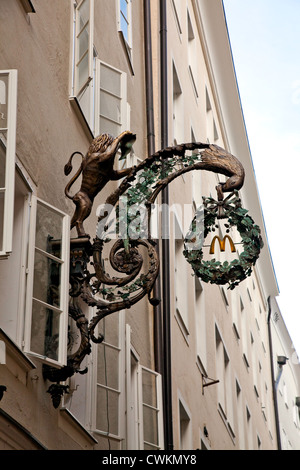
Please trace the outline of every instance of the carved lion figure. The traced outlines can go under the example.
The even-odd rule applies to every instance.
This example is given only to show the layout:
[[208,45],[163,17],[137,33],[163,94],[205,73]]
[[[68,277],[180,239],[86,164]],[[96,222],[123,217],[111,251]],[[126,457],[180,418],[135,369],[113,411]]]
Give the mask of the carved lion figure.
[[[74,214],[71,221],[71,228],[76,227],[78,237],[84,237],[88,236],[85,232],[83,225],[84,220],[90,215],[94,199],[109,181],[114,180],[118,180],[130,174],[132,170],[131,168],[120,170],[113,170],[114,162],[117,151],[120,150],[123,158],[127,155],[137,137],[129,131],[124,131],[119,137],[115,138],[108,134],[102,134],[94,139],[91,143],[87,153],[85,156],[80,152],[74,152],[63,169],[66,176],[72,171],[72,160],[75,154],[81,155],[82,159],[80,167],[65,188],[65,193],[68,198],[72,200],[76,206]],[[82,180],[80,189],[73,197],[70,193],[70,188],[82,173]]]

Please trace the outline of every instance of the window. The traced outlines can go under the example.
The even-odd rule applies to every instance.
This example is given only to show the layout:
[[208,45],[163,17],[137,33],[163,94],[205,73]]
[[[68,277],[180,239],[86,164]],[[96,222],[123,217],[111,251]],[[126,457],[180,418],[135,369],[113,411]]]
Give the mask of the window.
[[228,298],[227,293],[223,287],[220,288],[222,298],[226,307],[227,310],[229,306],[229,302]]
[[249,324],[247,316],[247,312],[245,308],[241,297],[240,296],[240,301],[241,321],[241,337],[242,341],[243,357],[248,368],[249,366],[249,331],[248,326]]
[[[130,349],[127,348],[126,377],[126,390],[127,398],[126,396],[127,428],[126,441],[128,450],[133,450],[140,449],[142,445],[142,440],[141,436],[142,428],[140,420],[141,411],[139,405],[139,391],[138,387],[139,381],[139,357],[132,347],[130,345]],[[130,329],[127,324],[127,338],[130,337]]]
[[183,97],[182,89],[180,83],[179,77],[174,62],[173,65],[173,140],[175,144],[181,144],[184,140],[184,128]]
[[13,250],[9,257],[0,261],[0,296],[2,305],[0,319],[0,326],[11,339],[21,347],[23,338],[24,316],[24,308],[25,292],[28,234],[29,229],[28,222],[30,210],[30,198],[33,187],[30,180],[17,163],[15,174],[15,189],[14,193],[13,224],[14,228],[12,241],[13,245]]
[[108,133],[114,136],[118,136],[121,132],[125,130],[128,125],[127,90],[127,81],[125,73],[97,59],[96,64],[97,83],[96,88],[96,118],[95,129],[96,135],[104,133]]
[[161,376],[154,371],[141,366],[141,381],[143,422],[143,450],[158,450],[162,448],[162,420],[161,411],[162,407],[161,398]]
[[252,367],[253,381],[255,393],[257,398],[259,397],[259,393],[258,386],[259,383],[258,378],[259,366],[259,362],[257,358],[257,348],[252,334],[250,331],[251,345]]
[[258,434],[257,436],[257,446],[258,450],[261,450],[262,448],[262,443],[260,438]]
[[183,255],[184,247],[184,243],[183,239],[176,239],[175,242],[175,287],[176,305],[176,309],[179,313],[181,317],[184,322],[186,329],[188,326],[188,306],[187,299],[188,279],[187,270],[184,265],[185,259]]
[[287,385],[285,381],[283,381],[283,386],[282,388],[284,401],[286,408],[290,407],[288,405],[288,390]]
[[212,142],[216,143],[217,142],[219,138],[219,134],[217,129],[216,120],[215,122],[211,101],[207,87],[205,88],[206,104],[206,109],[207,129],[207,138],[209,143],[213,143]]
[[[91,137],[104,133],[108,133],[114,136],[118,135],[129,127],[129,107],[127,103],[127,78],[125,73],[99,60],[93,44],[94,16],[94,0],[78,0],[74,5],[74,25],[73,29],[74,43],[73,50],[72,81],[70,101],[80,121]],[[119,27],[128,51],[131,50],[131,0],[121,0],[120,5],[120,14]]]
[[156,450],[163,449],[163,428],[162,405],[162,392],[161,375],[152,370],[141,365],[138,355],[130,343],[130,328],[127,324],[126,335],[126,342],[127,346],[126,357],[126,388],[127,402],[126,406],[127,426],[126,448],[129,450]]
[[183,404],[181,400],[179,400],[179,414],[180,436],[180,450],[188,450],[192,449],[192,431],[190,414],[187,410],[187,409]]
[[214,142],[217,142],[219,138],[219,136],[217,128],[215,121],[214,119],[213,122],[213,134]]
[[205,91],[206,105],[206,112],[208,112],[212,110],[212,107],[209,95],[207,88],[208,87],[205,87]]
[[201,281],[197,276],[194,277],[195,287],[195,304],[196,326],[197,354],[197,360],[203,367],[206,371],[207,363],[207,359],[206,336],[207,338],[206,329],[206,322],[205,299],[205,295],[203,287]]
[[119,31],[122,33],[125,44],[127,48],[127,52],[130,54],[131,53],[132,41],[132,19],[131,21],[132,15],[131,11],[132,9],[132,0],[121,0],[119,1],[120,5],[119,26]]
[[6,346],[5,342],[1,340],[0,343],[0,365],[6,364]]
[[162,395],[161,376],[154,371],[141,365],[139,356],[131,344],[131,330],[129,325],[125,325],[125,310],[117,314],[113,314],[105,318],[99,325],[100,331],[104,336],[104,342],[97,346],[96,375],[96,395],[94,400],[96,411],[93,415],[94,423],[93,428],[97,434],[97,439],[102,438],[109,441],[109,446],[104,444],[105,448],[120,450],[124,449],[133,450],[155,450],[163,448],[162,411]]
[[188,291],[189,286],[188,283],[190,271],[188,264],[183,254],[184,248],[183,229],[178,211],[174,208],[174,259],[174,286],[175,298],[176,318],[183,334],[186,340],[188,340],[189,334],[189,329],[188,312],[189,308]]
[[16,131],[17,97],[17,70],[0,71],[0,257],[7,256],[12,250],[13,218],[15,163]]
[[227,366],[229,360],[225,349],[219,332],[216,327],[216,355],[217,377],[219,379],[218,390],[218,401],[225,418],[226,416],[226,380],[225,375]]
[[239,300],[238,295],[233,291],[231,291],[230,298],[231,309],[233,328],[236,338],[239,342],[241,333],[240,326],[240,317]]
[[174,12],[175,20],[176,25],[178,30],[179,35],[181,36],[182,33],[181,24],[182,6],[182,1],[180,0],[172,0],[173,12]]
[[91,133],[94,129],[93,99],[94,101],[94,55],[93,40],[94,18],[94,0],[79,0],[74,5],[74,27],[73,34],[74,38],[73,45],[73,61],[72,88],[70,100],[81,121],[89,127]]
[[[195,171],[193,172],[192,173],[192,189],[193,201],[195,208],[196,209],[200,209],[200,207],[202,207],[203,200],[202,199],[202,178],[201,171]],[[191,131],[190,136],[191,142],[197,142],[193,128],[191,128]],[[196,154],[200,155],[198,151],[195,150],[190,153],[192,154]]]
[[237,407],[236,411],[237,413],[237,421],[238,437],[239,449],[244,451],[245,447],[245,422],[244,411],[242,393],[241,388],[237,380],[236,381],[236,391]]
[[196,44],[194,32],[191,19],[189,12],[187,12],[187,17],[188,39],[188,65],[189,73],[194,93],[195,93],[195,97],[198,98],[197,84],[197,77],[196,73],[197,69],[197,57]]
[[68,307],[69,275],[69,216],[33,196],[32,199],[29,242],[27,291],[25,332],[25,347],[26,351],[48,362],[64,365],[66,363],[67,347]]
[[[297,405],[297,398],[298,398],[297,396],[294,402],[293,400],[293,421],[297,429],[298,427],[299,429],[299,407]],[[0,362],[1,364],[1,360]]]
[[230,360],[221,337],[221,336],[217,327],[215,327],[216,341],[216,356],[217,378],[219,379],[218,390],[218,396],[219,408],[222,417],[227,425],[227,429],[234,438],[233,425],[233,411],[232,378],[231,367]]
[[99,331],[104,337],[104,341],[97,346],[96,391],[96,404],[95,423],[94,427],[96,431],[106,436],[117,449],[120,449],[120,444],[125,437],[124,422],[125,417],[124,412],[125,405],[124,401],[125,361],[125,330],[125,314],[123,311],[110,315],[102,320],[99,325]]
[[253,425],[251,415],[251,413],[247,405],[246,406],[246,428],[247,444],[247,448],[250,450],[254,449],[253,448],[253,439],[254,441],[253,434]]
[[80,0],[75,6],[75,33],[74,56],[74,90],[75,96],[78,96],[88,84],[93,76],[93,22],[94,0]]

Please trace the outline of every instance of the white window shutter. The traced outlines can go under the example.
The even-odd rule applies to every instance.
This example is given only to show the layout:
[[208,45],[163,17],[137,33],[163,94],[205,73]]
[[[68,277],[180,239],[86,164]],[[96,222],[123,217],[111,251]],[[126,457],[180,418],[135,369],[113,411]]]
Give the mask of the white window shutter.
[[[70,247],[70,219],[68,215],[32,195],[31,207],[28,259],[28,272],[26,292],[25,327],[25,348],[26,352],[38,357],[46,362],[62,366],[66,364],[67,354],[68,312],[69,294],[69,269]],[[47,236],[47,227],[43,227],[44,232],[37,227],[37,211],[42,207],[47,216],[50,228],[54,217],[59,218],[61,230],[59,242],[59,254],[41,245],[52,239]],[[49,353],[45,343],[55,340],[56,344],[55,356]],[[58,285],[53,285],[52,278],[52,268],[60,273],[56,277]],[[54,331],[51,336],[46,330],[46,323],[49,319]],[[53,299],[48,299],[48,292],[53,289]],[[38,281],[35,285],[35,274]]]
[[0,235],[0,241],[2,238],[2,243],[0,247],[0,256],[7,256],[12,250],[13,219],[14,213],[14,193],[15,171],[16,135],[17,103],[17,70],[4,70],[0,72],[0,143],[3,148],[5,164],[5,177],[4,186],[0,185],[0,195],[4,200],[2,211],[2,221],[0,221],[0,226],[3,231]]
[[78,96],[93,78],[93,58],[94,26],[94,0],[81,0],[75,8],[75,37],[74,44],[75,42],[74,73],[74,95]]
[[103,133],[108,133],[116,137],[126,130],[128,125],[129,110],[127,102],[127,77],[126,73],[96,58],[95,103],[95,135],[99,135]]

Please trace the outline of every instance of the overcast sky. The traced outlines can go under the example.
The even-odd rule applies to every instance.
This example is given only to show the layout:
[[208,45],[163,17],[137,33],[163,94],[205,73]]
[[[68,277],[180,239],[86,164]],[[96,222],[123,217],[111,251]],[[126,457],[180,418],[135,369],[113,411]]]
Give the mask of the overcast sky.
[[300,0],[224,0],[225,11],[242,105],[267,232],[271,253],[280,290],[278,301],[283,317],[299,357],[300,355],[300,239],[299,223],[300,199],[300,12]]

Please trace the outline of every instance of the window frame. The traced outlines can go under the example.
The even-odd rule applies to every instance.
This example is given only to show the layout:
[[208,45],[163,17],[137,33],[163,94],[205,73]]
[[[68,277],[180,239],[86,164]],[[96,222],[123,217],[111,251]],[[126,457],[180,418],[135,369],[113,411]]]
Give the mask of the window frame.
[[[132,51],[132,0],[125,0],[127,3],[127,18],[123,13],[121,2],[121,0],[118,0],[118,30],[119,32],[122,36],[129,57],[131,57]],[[128,39],[124,33],[122,26],[122,16],[127,24],[128,30]]]
[[199,95],[197,85],[198,82],[197,77],[197,63],[196,59],[197,55],[195,37],[194,29],[189,9],[187,9],[187,20],[188,42],[188,70],[194,94],[197,102]]
[[182,18],[181,17],[182,14],[180,2],[182,0],[179,0],[179,2],[178,4],[178,0],[172,0],[171,4],[172,4],[175,21],[177,28],[179,37],[181,40],[182,35],[182,31],[181,22]]
[[[184,245],[184,228],[175,207],[173,209],[173,231],[174,235],[173,239],[174,265],[174,295],[175,317],[185,340],[189,345],[190,331],[189,306],[189,293],[187,280],[188,276],[188,265],[185,261],[183,253]],[[184,291],[186,295],[182,295]]]
[[12,251],[13,226],[14,210],[14,198],[15,176],[16,150],[16,131],[17,109],[17,82],[18,72],[14,69],[9,70],[0,70],[0,76],[8,76],[7,107],[7,120],[6,127],[0,128],[0,132],[6,133],[6,146],[4,141],[2,142],[5,149],[5,188],[0,188],[0,192],[4,194],[3,230],[2,251],[0,247],[0,258],[7,258]]
[[[129,113],[127,101],[127,74],[121,70],[116,68],[109,64],[97,58],[96,59],[96,69],[95,92],[95,135],[99,135],[103,132],[100,125],[101,117],[102,116],[109,121],[118,126],[120,126],[120,130],[118,133],[118,135],[127,130],[128,120],[129,120],[128,115]],[[112,70],[120,75],[120,96],[114,94],[108,91],[107,93],[114,97],[120,99],[121,106],[120,115],[120,123],[108,117],[101,114],[101,90],[106,90],[103,88],[101,88],[101,66],[105,67]],[[111,134],[114,135],[113,131]]]
[[[10,274],[6,280],[1,284],[1,288],[7,292],[6,296],[3,300],[6,304],[6,314],[4,309],[1,318],[1,327],[18,346],[22,348],[22,342],[24,338],[24,321],[27,259],[28,251],[29,227],[30,204],[31,196],[36,187],[21,163],[16,156],[15,172],[14,211],[13,227],[14,227],[12,239],[13,245],[13,250],[9,257],[5,258],[6,262],[0,265],[1,271]],[[14,290],[18,294],[13,296],[11,289],[12,287],[7,279],[13,275],[15,276]],[[8,309],[13,309],[12,313],[8,315]]]
[[4,341],[0,340],[0,365],[5,365],[6,363],[6,345]]
[[184,141],[184,115],[183,111],[184,103],[184,95],[182,86],[177,67],[173,59],[172,66],[172,117],[173,115],[172,124],[172,136],[174,144]]
[[[164,448],[163,435],[163,423],[162,408],[163,404],[162,399],[162,378],[160,374],[153,370],[139,364],[139,372],[138,376],[139,380],[139,394],[141,398],[140,408],[143,424],[145,420],[144,413],[144,407],[156,412],[157,414],[157,422],[158,430],[157,428],[158,436],[158,443],[157,445],[153,443],[145,441],[144,437],[144,433],[143,426],[140,426],[140,441],[142,445],[148,444],[157,449],[155,450],[161,450]],[[155,377],[155,391],[157,407],[153,406],[143,401],[143,372],[151,374]],[[141,449],[144,450],[144,447]]]
[[[72,87],[74,96],[78,97],[88,85],[93,78],[93,54],[94,32],[94,0],[79,0],[74,3],[74,40],[73,63],[73,72]],[[78,85],[77,68],[86,54],[88,54],[88,76],[84,83],[80,86]],[[79,57],[79,41],[78,39],[80,34],[85,28],[88,23],[88,32],[89,36],[88,41],[88,48],[85,54]],[[82,29],[80,31],[79,11],[82,6],[85,2],[89,2],[89,18]]]
[[232,367],[229,355],[218,326],[215,322],[215,353],[216,375],[219,382],[217,391],[218,401],[218,410],[230,434],[231,438],[235,438],[234,429],[234,409],[233,398]]
[[[92,403],[90,413],[91,413],[92,431],[96,434],[105,437],[109,440],[111,439],[119,443],[120,447],[125,435],[125,355],[125,310],[118,311],[112,315],[118,315],[118,339],[119,343],[118,346],[114,345],[105,341],[105,337],[102,343],[98,345],[94,348],[93,363],[93,372]],[[97,427],[97,406],[102,406],[102,404],[97,402],[97,394],[98,388],[118,394],[119,399],[118,418],[118,435],[102,430]],[[104,347],[102,346],[110,348],[113,350],[118,351],[118,379],[119,377],[118,389],[112,388],[105,384],[98,382],[97,372],[99,348]]]
[[[70,219],[69,215],[32,194],[30,206],[30,217],[29,240],[27,274],[25,317],[24,348],[26,353],[39,359],[45,363],[54,365],[58,367],[66,365],[67,361],[68,319],[69,289],[69,271],[70,249]],[[63,217],[62,222],[61,266],[60,293],[60,308],[55,307],[41,301],[40,303],[54,311],[60,312],[59,325],[59,336],[58,359],[56,360],[40,354],[31,350],[32,311],[33,300],[34,270],[36,247],[35,243],[36,239],[36,220],[38,203]],[[55,257],[49,254],[50,260]]]
[[[126,311],[122,310],[115,314],[119,315],[118,334],[119,342],[118,346],[104,342],[93,348],[93,357],[92,362],[93,372],[91,381],[92,387],[89,415],[90,414],[91,429],[93,433],[115,443],[118,443],[120,450],[129,450],[144,449],[144,434],[143,430],[144,418],[144,406],[151,408],[157,412],[158,445],[151,443],[147,443],[161,451],[164,447],[163,420],[162,383],[162,378],[160,374],[153,370],[141,365],[139,355],[132,345],[131,340],[131,328],[129,324],[125,324],[126,316]],[[97,404],[97,391],[98,387],[117,393],[119,397],[118,420],[118,435],[114,434],[103,429],[97,428],[96,418],[97,412],[97,406],[103,406],[103,403]],[[112,388],[109,385],[98,382],[97,374],[98,362],[98,354],[99,348],[103,347],[103,344],[119,352],[117,362],[119,381],[118,389]],[[151,407],[149,403],[143,402],[143,372],[152,374],[155,378],[156,406]],[[135,364],[134,370],[132,367],[132,358]]]
[[[131,329],[130,325],[126,324],[126,408],[127,412],[126,419],[126,440],[127,450],[144,450],[145,443],[154,447],[158,450],[164,450],[164,445],[163,414],[162,409],[163,405],[162,392],[162,377],[159,373],[142,365],[139,356],[131,342]],[[155,409],[157,416],[158,445],[148,442],[144,440],[144,407]],[[143,372],[150,373],[155,377],[156,407],[152,407],[143,400]],[[131,357],[137,363],[134,371],[131,366]]]
[[199,278],[195,276],[194,300],[196,317],[195,319],[196,335],[196,350],[197,364],[201,372],[206,372],[207,366],[207,335],[206,331],[207,323],[206,315],[205,298],[205,290],[203,285]]
[[179,434],[179,441],[180,445],[179,446],[180,450],[188,450],[193,447],[192,420],[192,415],[185,401],[181,395],[181,393],[177,393],[179,394],[178,399],[178,412]]
[[72,18],[71,20],[72,28],[71,32],[72,54],[70,65],[70,67],[69,101],[86,134],[90,139],[94,139],[94,102],[95,98],[94,93],[95,71],[95,56],[96,52],[94,46],[94,0],[91,0],[90,7],[90,13],[89,22],[90,26],[89,31],[89,39],[88,52],[89,56],[88,63],[89,69],[88,74],[88,78],[83,86],[77,90],[76,83],[77,72],[76,69],[76,65],[78,46],[77,36],[78,24],[78,9],[83,2],[78,0],[73,0]]

